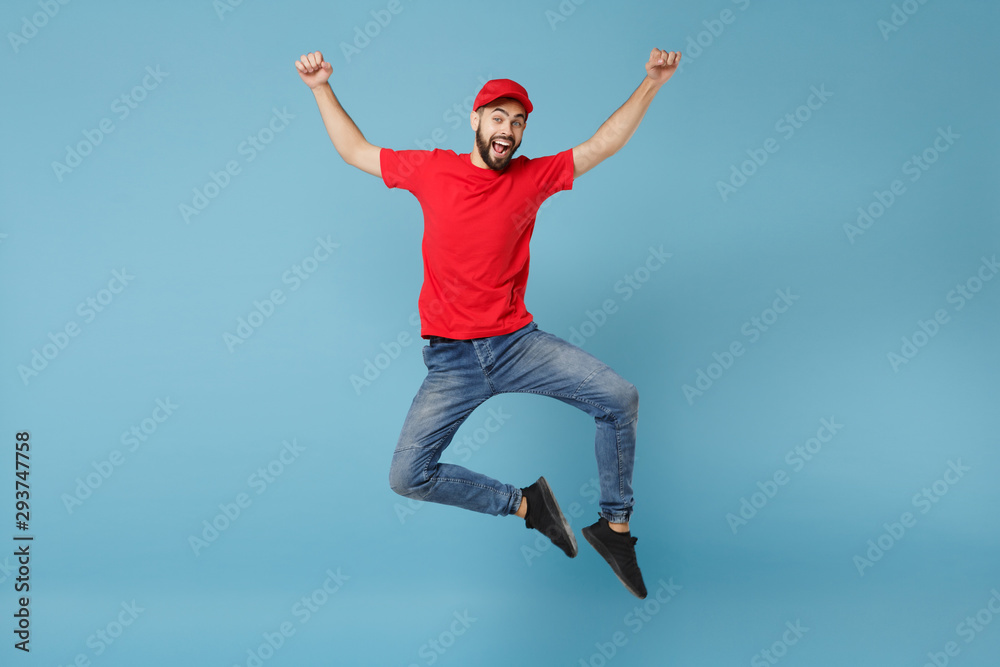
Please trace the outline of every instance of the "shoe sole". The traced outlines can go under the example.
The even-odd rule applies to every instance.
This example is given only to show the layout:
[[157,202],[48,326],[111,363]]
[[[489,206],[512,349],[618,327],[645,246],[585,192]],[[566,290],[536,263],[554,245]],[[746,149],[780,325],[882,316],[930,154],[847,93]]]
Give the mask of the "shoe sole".
[[590,525],[582,530],[584,536],[588,542],[611,567],[616,576],[628,591],[640,599],[645,599],[646,595],[641,595],[626,579],[609,550],[605,546],[592,532]]
[[562,512],[556,499],[547,481],[544,477],[540,477],[538,483],[542,498],[548,512],[558,519],[564,534],[568,539],[571,546],[571,553],[566,554],[571,558],[575,557],[578,553],[578,547],[574,534]]

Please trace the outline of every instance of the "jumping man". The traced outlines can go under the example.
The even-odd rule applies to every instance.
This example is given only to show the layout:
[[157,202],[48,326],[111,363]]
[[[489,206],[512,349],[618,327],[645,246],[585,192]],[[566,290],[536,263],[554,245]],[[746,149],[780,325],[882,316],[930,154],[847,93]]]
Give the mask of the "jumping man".
[[577,542],[544,476],[523,489],[459,466],[438,462],[460,425],[485,400],[500,393],[532,393],[555,398],[593,415],[596,426],[595,448],[600,484],[599,520],[581,531],[631,593],[643,599],[647,595],[628,525],[633,508],[632,480],[639,394],[634,386],[592,355],[537,326],[523,302],[529,268],[529,243],[538,209],[547,198],[560,191],[572,189],[573,181],[622,148],[633,135],[658,90],[676,72],[681,53],[653,49],[645,66],[646,76],[628,100],[586,142],[557,154],[539,158],[515,157],[533,106],[524,87],[509,79],[489,80],[476,96],[469,122],[475,134],[473,150],[461,155],[449,150],[391,150],[370,144],[337,100],[328,82],[333,69],[318,50],[295,61],[299,75],[315,96],[325,127],[338,153],[349,164],[384,181],[386,187],[408,189],[421,204],[424,217],[423,254],[424,278],[419,300],[423,357],[428,373],[411,404],[393,456],[389,476],[391,489],[404,496],[495,515],[515,515],[548,537],[571,558],[577,554]]

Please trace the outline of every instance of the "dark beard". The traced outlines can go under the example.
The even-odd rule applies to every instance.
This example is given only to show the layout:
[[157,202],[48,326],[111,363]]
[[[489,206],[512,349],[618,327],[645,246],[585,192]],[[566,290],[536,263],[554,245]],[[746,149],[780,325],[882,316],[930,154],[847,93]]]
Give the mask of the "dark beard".
[[480,130],[476,132],[476,145],[479,153],[483,161],[491,170],[498,171],[502,171],[510,162],[520,144],[512,145],[508,153],[498,160],[493,157],[491,146],[492,142],[485,138]]

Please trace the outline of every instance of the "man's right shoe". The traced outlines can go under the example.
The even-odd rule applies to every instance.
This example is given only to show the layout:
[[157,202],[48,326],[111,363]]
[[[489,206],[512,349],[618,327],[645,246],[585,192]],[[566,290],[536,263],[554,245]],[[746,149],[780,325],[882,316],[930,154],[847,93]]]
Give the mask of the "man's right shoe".
[[634,546],[637,540],[628,533],[618,533],[612,530],[602,515],[596,524],[583,528],[582,532],[586,539],[605,560],[610,566],[619,579],[631,593],[643,600],[647,595],[647,591],[639,568],[637,564]]
[[522,495],[527,501],[527,514],[525,518],[526,527],[530,529],[537,529],[545,535],[571,558],[577,555],[578,549],[575,537],[568,523],[561,511],[552,491],[544,477],[540,477],[536,482],[528,487],[521,489]]

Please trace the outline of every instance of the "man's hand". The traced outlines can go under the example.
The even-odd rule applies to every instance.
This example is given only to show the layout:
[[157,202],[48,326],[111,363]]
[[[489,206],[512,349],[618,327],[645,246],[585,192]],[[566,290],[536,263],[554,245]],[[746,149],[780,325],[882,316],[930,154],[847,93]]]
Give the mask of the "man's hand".
[[319,50],[310,54],[302,55],[299,61],[295,61],[295,65],[303,82],[312,89],[327,82],[332,72],[332,65],[328,62],[324,61],[322,53]]
[[662,85],[673,75],[679,64],[681,56],[681,52],[669,52],[654,48],[651,52],[649,60],[645,65],[648,78],[657,85]]

